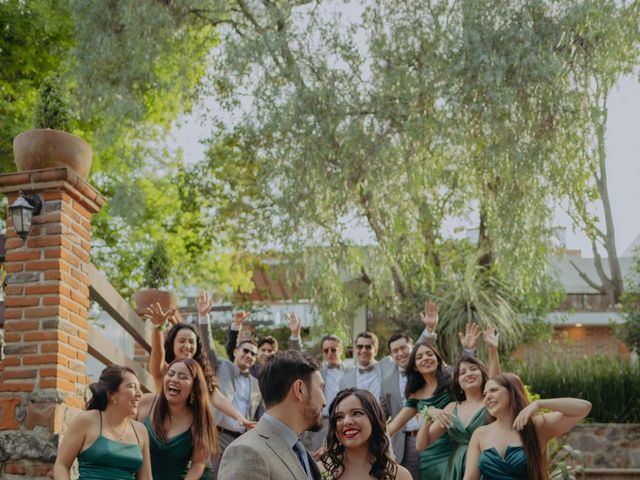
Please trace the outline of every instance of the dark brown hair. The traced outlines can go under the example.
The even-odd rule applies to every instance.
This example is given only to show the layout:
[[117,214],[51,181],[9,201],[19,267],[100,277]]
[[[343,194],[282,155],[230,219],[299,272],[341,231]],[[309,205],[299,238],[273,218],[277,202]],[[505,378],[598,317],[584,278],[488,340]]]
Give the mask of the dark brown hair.
[[370,339],[372,342],[373,347],[377,352],[379,349],[379,340],[376,334],[372,333],[374,332],[364,331],[366,332],[362,332],[357,335],[354,341],[354,349],[357,342],[358,338],[363,338]]
[[[191,427],[194,449],[204,451],[206,456],[217,453],[218,447],[215,420],[211,411],[211,402],[203,372],[198,362],[191,358],[175,359],[169,366],[167,372],[174,365],[181,363],[185,364],[189,371],[193,380],[191,394],[187,402],[187,406],[193,415],[193,422]],[[160,441],[166,444],[168,440],[167,434],[164,428],[164,422],[169,415],[169,408],[164,389],[164,377],[163,380],[161,393],[158,397],[157,403],[151,415],[151,422],[153,430]]]
[[488,379],[488,373],[486,367],[482,361],[474,357],[467,355],[463,355],[457,363],[454,370],[452,383],[451,392],[455,401],[460,402],[466,400],[466,395],[459,382],[460,368],[462,363],[466,363],[476,365],[481,373],[482,378],[481,391],[482,393]]
[[[536,430],[535,425],[531,418],[523,429],[519,432],[527,460],[528,480],[548,480],[548,472],[546,454],[542,450]],[[505,372],[492,378],[493,381],[507,389],[510,395],[510,405],[513,420],[529,404],[522,381],[516,374]]]
[[369,474],[378,480],[392,480],[396,478],[397,464],[390,455],[389,440],[386,431],[385,416],[379,403],[372,393],[364,389],[348,388],[338,392],[329,409],[329,427],[327,437],[327,447],[325,453],[321,456],[321,461],[326,470],[336,479],[342,475],[344,468],[345,447],[339,442],[336,433],[337,417],[336,410],[339,404],[347,397],[354,396],[359,400],[371,424],[371,435],[368,440],[368,447],[370,456],[373,460]]
[[278,349],[278,342],[276,338],[270,335],[267,335],[267,336],[260,338],[257,343],[257,347],[259,348],[264,344],[270,344],[274,350],[275,351],[279,350]]
[[206,383],[208,393],[212,396],[214,390],[218,384],[217,380],[213,372],[212,367],[207,356],[205,355],[201,340],[199,335],[195,328],[191,325],[183,323],[177,323],[171,327],[166,336],[164,344],[165,352],[165,363],[170,364],[176,359],[174,349],[174,345],[175,339],[179,331],[186,328],[195,334],[196,338],[196,351],[193,358],[200,366],[203,372]]
[[88,401],[86,405],[87,410],[97,409],[104,412],[109,403],[108,394],[117,392],[125,374],[130,373],[138,378],[136,373],[130,368],[118,365],[109,365],[102,371],[98,382],[93,383],[89,386],[92,396]]
[[292,385],[296,380],[301,379],[309,388],[312,374],[320,369],[318,362],[309,353],[292,350],[286,350],[284,351],[279,351],[269,358],[258,374],[259,388],[266,408],[279,404],[286,398]]
[[437,359],[436,379],[438,384],[433,394],[434,397],[449,389],[451,385],[451,375],[445,369],[442,357],[435,347],[427,341],[419,341],[414,347],[410,356],[406,371],[407,373],[407,383],[405,391],[406,399],[423,387],[426,383],[425,379],[416,367],[416,356],[420,347],[424,346],[430,349],[435,355]]

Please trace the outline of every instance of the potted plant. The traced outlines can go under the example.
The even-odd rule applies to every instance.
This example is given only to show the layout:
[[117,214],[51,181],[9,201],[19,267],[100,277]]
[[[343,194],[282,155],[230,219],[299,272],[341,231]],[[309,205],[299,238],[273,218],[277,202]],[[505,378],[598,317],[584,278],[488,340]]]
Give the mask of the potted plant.
[[144,277],[144,284],[146,288],[134,294],[133,298],[136,304],[136,309],[139,315],[143,315],[147,307],[155,303],[159,303],[164,310],[169,308],[176,310],[177,306],[177,298],[175,294],[160,288],[167,287],[168,281],[171,271],[171,264],[164,241],[159,241],[155,245],[145,264]]
[[43,83],[38,92],[38,97],[34,113],[34,129],[23,132],[16,136],[13,143],[14,159],[19,171],[65,166],[69,167],[83,179],[87,178],[91,166],[92,150],[89,144],[80,137],[67,133],[70,129],[70,115],[67,101],[55,78],[48,77]]

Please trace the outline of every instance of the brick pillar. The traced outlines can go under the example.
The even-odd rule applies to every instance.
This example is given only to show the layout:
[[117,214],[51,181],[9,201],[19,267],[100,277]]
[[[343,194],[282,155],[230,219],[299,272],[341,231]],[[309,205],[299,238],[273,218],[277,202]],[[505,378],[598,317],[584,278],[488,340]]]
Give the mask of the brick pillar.
[[10,215],[7,214],[5,313],[5,357],[0,375],[0,478],[43,478],[50,471],[55,460],[59,437],[71,417],[83,407],[87,381],[86,372],[88,332],[89,282],[84,266],[89,262],[91,217],[104,205],[104,198],[87,183],[66,167],[61,167],[0,175],[0,193],[6,194],[10,205],[21,190],[29,194],[38,194],[43,201],[42,212],[34,218],[31,232],[25,241],[16,236]]

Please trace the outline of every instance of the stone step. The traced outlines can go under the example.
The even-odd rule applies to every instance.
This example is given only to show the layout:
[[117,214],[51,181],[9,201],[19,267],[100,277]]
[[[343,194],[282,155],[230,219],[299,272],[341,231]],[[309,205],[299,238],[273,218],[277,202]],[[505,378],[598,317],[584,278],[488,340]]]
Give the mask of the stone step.
[[587,468],[585,474],[584,478],[591,480],[623,480],[640,479],[640,469],[636,468],[629,469],[611,468]]

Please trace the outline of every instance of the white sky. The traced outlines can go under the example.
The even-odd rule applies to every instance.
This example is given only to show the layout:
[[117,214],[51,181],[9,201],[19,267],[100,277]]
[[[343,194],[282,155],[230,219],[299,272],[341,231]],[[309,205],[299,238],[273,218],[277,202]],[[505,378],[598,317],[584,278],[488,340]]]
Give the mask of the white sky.
[[[640,217],[637,211],[640,207],[640,157],[640,83],[635,77],[624,77],[620,82],[617,88],[611,93],[609,101],[609,114],[607,128],[607,147],[608,162],[607,166],[608,184],[616,232],[616,245],[620,256],[640,233]],[[197,111],[182,120],[182,125],[172,132],[177,146],[183,149],[185,160],[190,163],[203,159],[205,149],[201,142],[209,137],[212,129],[211,124],[203,120],[202,111]],[[556,225],[566,227],[566,247],[570,249],[579,249],[585,257],[592,257],[590,244],[585,235],[578,231],[573,231],[568,216],[559,210],[555,220]],[[364,240],[367,235],[362,228],[354,227],[351,237],[360,240]],[[476,225],[460,225],[466,227],[473,227]],[[454,225],[446,230],[453,230]]]

